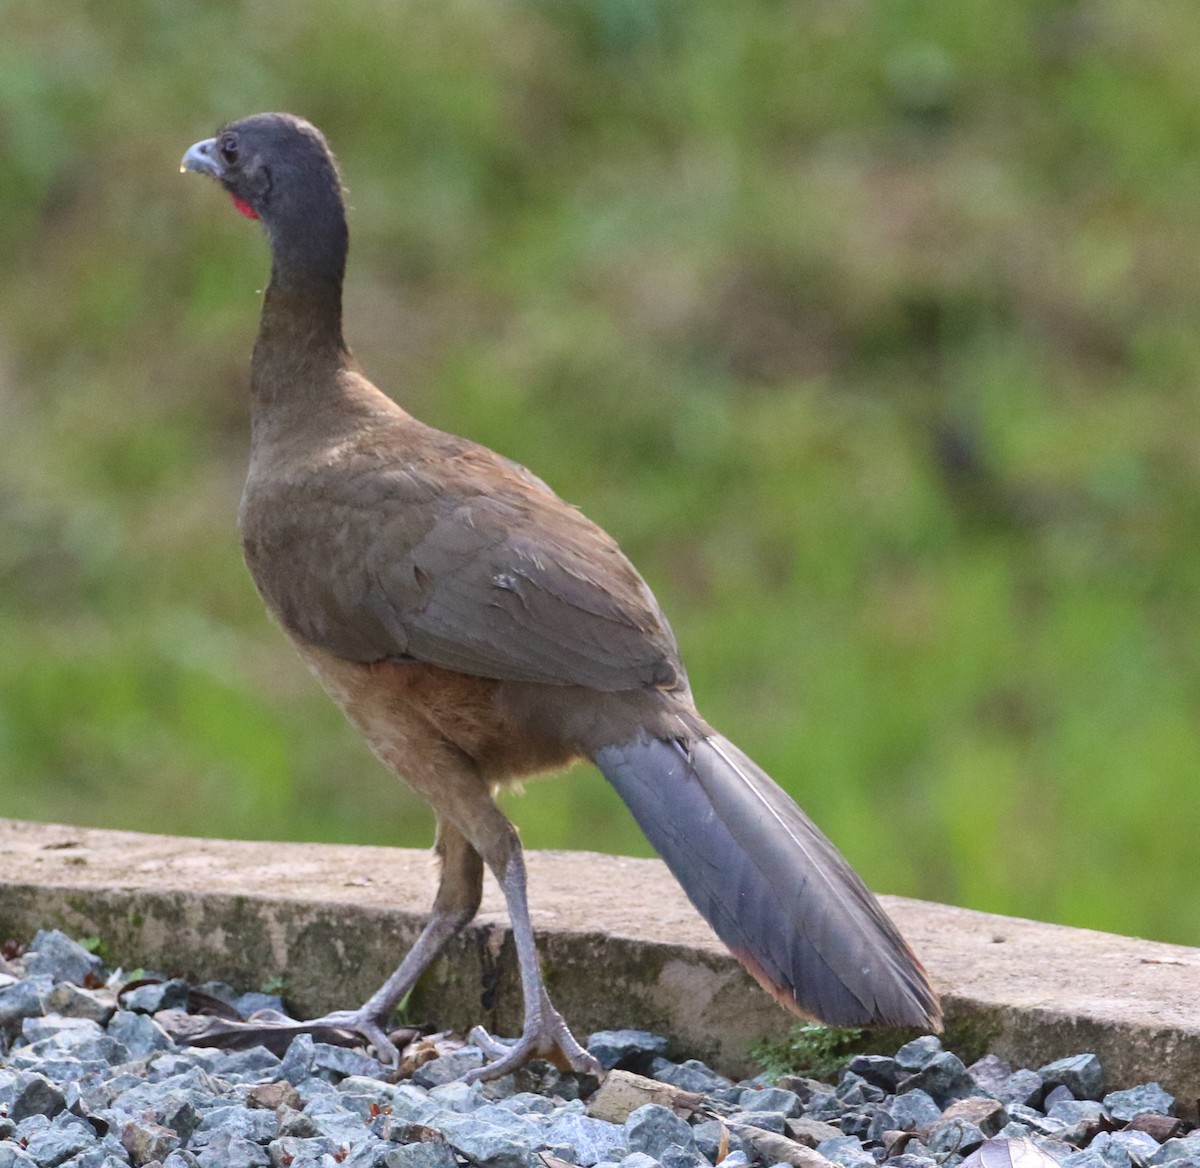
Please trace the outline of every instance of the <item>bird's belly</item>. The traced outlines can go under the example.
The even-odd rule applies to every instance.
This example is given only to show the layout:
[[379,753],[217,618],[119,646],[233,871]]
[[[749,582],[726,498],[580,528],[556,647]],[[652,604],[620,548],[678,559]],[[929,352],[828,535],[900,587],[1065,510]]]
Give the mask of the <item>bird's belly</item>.
[[501,785],[571,763],[576,756],[571,749],[514,722],[502,712],[504,703],[497,701],[497,692],[505,683],[468,675],[425,664],[384,661],[365,664],[341,659],[318,648],[296,642],[302,658],[378,758],[423,794],[437,776],[428,774],[430,760],[449,747],[475,762],[482,779],[490,785]]

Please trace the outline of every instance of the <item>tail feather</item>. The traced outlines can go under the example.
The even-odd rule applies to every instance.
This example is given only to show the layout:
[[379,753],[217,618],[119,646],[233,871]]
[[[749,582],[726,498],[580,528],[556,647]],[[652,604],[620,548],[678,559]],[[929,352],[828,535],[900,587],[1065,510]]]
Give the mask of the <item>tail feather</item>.
[[761,985],[789,1009],[833,1025],[941,1026],[941,1008],[919,961],[847,861],[783,790],[727,739],[715,734],[685,743],[646,737],[597,751],[594,759],[702,915]]

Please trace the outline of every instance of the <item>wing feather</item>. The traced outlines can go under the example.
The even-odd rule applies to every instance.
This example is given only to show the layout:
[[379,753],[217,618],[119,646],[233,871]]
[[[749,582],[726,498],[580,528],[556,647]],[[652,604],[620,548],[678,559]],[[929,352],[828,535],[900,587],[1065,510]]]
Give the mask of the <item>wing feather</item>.
[[395,461],[343,452],[337,462],[257,488],[251,478],[241,514],[246,558],[261,593],[286,628],[305,641],[352,660],[413,659],[478,676],[615,691],[651,686],[670,688],[686,684],[673,635],[650,590],[611,538],[522,468],[474,444],[440,435],[425,458]]

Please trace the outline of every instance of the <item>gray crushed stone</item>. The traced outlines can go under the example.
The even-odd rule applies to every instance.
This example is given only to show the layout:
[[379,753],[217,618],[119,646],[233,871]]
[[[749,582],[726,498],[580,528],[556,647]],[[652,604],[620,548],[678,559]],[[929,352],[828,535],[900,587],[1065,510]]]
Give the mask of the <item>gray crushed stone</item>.
[[403,1081],[364,1050],[331,1045],[300,1034],[278,1056],[261,1046],[239,1051],[189,1046],[171,1037],[188,1002],[215,999],[245,1018],[260,1010],[285,1011],[277,995],[239,992],[216,981],[193,987],[178,978],[143,976],[126,990],[127,977],[60,932],[43,929],[20,957],[0,961],[0,1168],[544,1168],[548,1155],[581,1168],[712,1168],[770,1168],[781,1137],[815,1150],[840,1168],[955,1168],[989,1138],[1026,1138],[1067,1168],[1200,1168],[1200,1130],[1168,1120],[1176,1101],[1157,1082],[1105,1093],[1103,1067],[1087,1051],[1034,1069],[1014,1068],[993,1054],[967,1066],[935,1036],[920,1036],[890,1055],[856,1055],[833,1083],[795,1076],[734,1082],[697,1060],[672,1061],[666,1037],[632,1029],[597,1032],[587,1043],[603,1067],[637,1071],[706,1098],[690,1120],[661,1105],[647,1103],[618,1125],[587,1114],[586,1102],[597,1082],[538,1064],[494,1082],[467,1085],[462,1076],[483,1064],[483,1053],[468,1045],[428,1060]]

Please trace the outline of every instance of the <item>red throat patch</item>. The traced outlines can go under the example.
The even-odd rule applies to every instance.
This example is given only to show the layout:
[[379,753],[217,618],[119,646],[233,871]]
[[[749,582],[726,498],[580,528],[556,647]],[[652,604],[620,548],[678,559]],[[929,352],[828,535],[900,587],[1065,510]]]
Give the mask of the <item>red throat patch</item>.
[[259,215],[248,203],[240,199],[236,196],[231,196],[232,202],[237,210],[244,216],[251,219],[258,219]]

